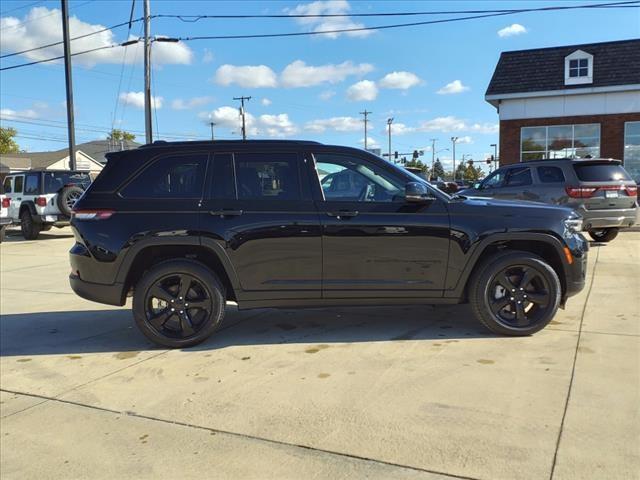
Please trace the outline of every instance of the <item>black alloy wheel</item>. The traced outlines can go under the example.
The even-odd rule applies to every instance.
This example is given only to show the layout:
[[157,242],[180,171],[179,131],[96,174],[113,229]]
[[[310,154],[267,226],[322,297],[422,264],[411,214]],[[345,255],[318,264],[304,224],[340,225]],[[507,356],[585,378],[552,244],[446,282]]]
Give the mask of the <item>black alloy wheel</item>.
[[161,346],[177,348],[195,345],[209,337],[222,321],[226,297],[224,289],[214,273],[201,263],[190,260],[172,260],[160,263],[147,272],[135,287],[133,307],[134,317],[139,328],[150,340]]
[[532,253],[523,251],[504,251],[489,257],[476,271],[469,281],[469,301],[477,319],[490,330],[499,334],[516,336],[529,335],[543,329],[553,318],[559,306],[562,292],[560,281],[556,272],[545,260]]
[[605,228],[601,229],[588,230],[588,232],[592,239],[597,242],[609,242],[616,238],[619,232],[619,228]]

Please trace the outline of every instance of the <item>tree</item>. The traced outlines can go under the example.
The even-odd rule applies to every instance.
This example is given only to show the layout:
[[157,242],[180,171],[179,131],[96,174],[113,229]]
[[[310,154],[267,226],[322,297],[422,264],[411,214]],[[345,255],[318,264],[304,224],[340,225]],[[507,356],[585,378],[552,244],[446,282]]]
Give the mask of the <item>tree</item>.
[[20,151],[19,145],[17,143],[13,138],[17,135],[17,131],[13,128],[9,127],[9,128],[0,127],[0,153],[4,154],[7,153],[19,153]]
[[122,141],[129,142],[135,140],[135,135],[126,131],[118,129],[112,129],[107,138],[110,142],[119,143]]
[[415,159],[413,159],[409,161],[408,160],[405,166],[407,167],[411,167],[420,168],[423,172],[426,171],[427,167],[422,161]]
[[466,173],[467,169],[467,164],[463,162],[462,162],[456,167],[455,174],[455,178],[458,179],[463,179]]
[[463,179],[469,182],[474,183],[478,181],[483,178],[484,178],[485,174],[480,166],[476,167],[469,165],[466,170]]
[[436,178],[444,178],[445,174],[444,168],[442,164],[439,159],[436,159],[436,160],[433,167],[432,177]]

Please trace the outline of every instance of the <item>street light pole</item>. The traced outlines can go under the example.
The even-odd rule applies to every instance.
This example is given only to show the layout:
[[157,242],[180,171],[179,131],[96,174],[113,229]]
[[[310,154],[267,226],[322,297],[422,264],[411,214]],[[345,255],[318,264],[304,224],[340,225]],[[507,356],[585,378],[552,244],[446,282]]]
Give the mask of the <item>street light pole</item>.
[[497,144],[490,144],[491,147],[494,147],[494,166],[497,166],[498,159],[497,152],[497,148],[498,148]]
[[388,118],[387,122],[388,130],[388,158],[391,163],[392,156],[391,158],[391,126],[393,122],[394,118]]
[[455,181],[456,177],[455,152],[456,142],[458,141],[458,137],[451,137],[452,145],[453,166],[453,181]]
[[435,144],[437,139],[431,139],[432,145],[432,160],[431,173],[429,178],[432,178],[434,174],[435,158]]
[[214,126],[217,124],[213,122],[210,122],[211,132],[211,140],[214,141]]
[[367,144],[368,128],[367,130],[368,124],[368,115],[372,113],[373,112],[367,111],[365,108],[365,111],[359,113],[364,116],[364,149],[367,150],[368,142]]

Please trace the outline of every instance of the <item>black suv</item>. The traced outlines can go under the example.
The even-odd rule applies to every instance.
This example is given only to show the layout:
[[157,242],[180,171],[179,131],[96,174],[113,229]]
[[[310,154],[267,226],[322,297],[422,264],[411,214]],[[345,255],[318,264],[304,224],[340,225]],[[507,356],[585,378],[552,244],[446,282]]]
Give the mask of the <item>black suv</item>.
[[222,322],[226,301],[236,301],[239,308],[470,303],[477,318],[493,332],[509,335],[528,335],[545,327],[565,300],[584,288],[588,244],[580,233],[581,219],[570,209],[540,204],[449,196],[407,171],[360,149],[298,141],[218,141],[208,142],[155,143],[132,150],[108,154],[108,164],[76,204],[71,222],[77,242],[70,251],[72,289],[83,298],[114,305],[124,305],[128,294],[132,294],[134,319],[147,338],[166,347],[192,346],[208,338]]

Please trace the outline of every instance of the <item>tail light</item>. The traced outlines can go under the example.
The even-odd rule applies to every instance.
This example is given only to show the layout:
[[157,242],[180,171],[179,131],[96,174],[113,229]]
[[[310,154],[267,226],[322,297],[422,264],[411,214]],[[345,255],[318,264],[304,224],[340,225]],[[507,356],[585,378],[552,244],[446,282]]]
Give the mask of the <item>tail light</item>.
[[598,188],[596,187],[566,187],[565,189],[568,195],[573,198],[589,198],[595,193]]
[[2,199],[2,208],[9,208],[10,206],[10,199],[7,197],[6,197]]
[[76,211],[72,211],[72,215],[75,219],[80,220],[104,220],[110,218],[115,212],[112,210],[80,210]]
[[41,207],[45,207],[47,204],[47,198],[45,197],[37,197],[35,200],[36,205]]
[[637,185],[633,185],[635,186],[626,186],[626,190],[628,195],[631,196],[637,196],[638,189]]

